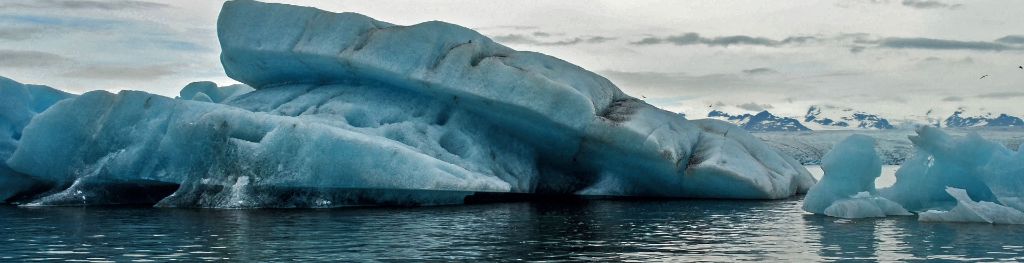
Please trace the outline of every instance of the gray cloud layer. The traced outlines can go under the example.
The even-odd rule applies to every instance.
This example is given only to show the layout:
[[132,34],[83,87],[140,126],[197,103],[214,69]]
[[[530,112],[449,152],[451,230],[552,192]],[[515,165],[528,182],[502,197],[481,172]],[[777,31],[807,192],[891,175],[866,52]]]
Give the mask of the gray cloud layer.
[[751,75],[775,74],[779,73],[780,72],[770,68],[766,68],[762,67],[763,68],[756,68],[744,70],[742,70],[743,73]]
[[992,93],[989,93],[981,94],[975,97],[982,98],[1003,99],[1016,98],[1020,97],[1024,97],[1024,92],[996,92]]
[[20,27],[18,28],[0,28],[0,40],[4,40],[19,41],[29,39],[42,32],[41,28]]
[[754,111],[758,112],[773,108],[773,106],[769,104],[759,104],[751,102],[750,103],[746,103],[737,105],[737,107],[738,107],[745,110]]
[[181,65],[167,64],[162,65],[136,66],[133,67],[119,66],[95,66],[85,67],[65,73],[63,76],[72,78],[106,80],[151,80],[163,77],[177,73],[177,68]]
[[25,1],[0,4],[0,9],[14,9],[21,8],[44,9],[87,9],[110,10],[145,9],[151,9],[169,7],[167,4],[153,2],[132,0],[110,1],[74,0],[36,0],[34,1]]
[[921,9],[940,9],[947,8],[954,9],[963,6],[959,4],[948,4],[940,1],[932,0],[904,0],[900,3],[904,6]]
[[0,50],[0,67],[18,68],[47,67],[72,61],[70,59],[56,54],[36,51],[16,50]]
[[733,45],[741,45],[771,47],[781,47],[816,42],[838,42],[841,46],[848,47],[851,53],[859,53],[869,48],[910,49],[951,50],[995,51],[1018,50],[1024,50],[1024,36],[1016,35],[1009,35],[993,41],[968,41],[928,38],[906,38],[900,37],[874,38],[865,34],[842,34],[830,37],[810,36],[792,36],[779,40],[762,37],[739,35],[716,37],[705,37],[693,32],[675,36],[661,37],[648,37],[630,43],[636,45],[670,44],[683,46],[692,45],[704,45],[714,47],[727,47]]
[[[569,39],[553,41],[543,41],[536,38],[520,34],[509,34],[507,35],[492,36],[492,39],[500,43],[507,44],[523,44],[543,46],[566,46],[580,44],[598,44],[614,40],[617,38],[598,36],[577,37]],[[546,37],[551,35],[551,33],[539,32],[534,32],[533,35],[536,36]]]
[[997,39],[996,42],[997,42],[1009,44],[1015,44],[1024,45],[1024,35],[1010,35]]
[[761,37],[756,37],[741,35],[714,37],[710,38],[704,37],[697,33],[690,32],[682,35],[663,37],[648,37],[632,43],[638,45],[647,45],[667,43],[678,45],[694,45],[701,44],[709,46],[720,46],[727,47],[731,45],[748,45],[774,47],[792,44],[799,44],[817,40],[817,37],[807,36],[800,36],[788,37],[781,40],[777,40]]
[[885,38],[878,42],[878,47],[903,49],[904,48],[925,49],[948,50],[968,50],[991,51],[1000,51],[1012,49],[1020,49],[1020,48],[996,42],[968,41],[947,40],[927,38]]

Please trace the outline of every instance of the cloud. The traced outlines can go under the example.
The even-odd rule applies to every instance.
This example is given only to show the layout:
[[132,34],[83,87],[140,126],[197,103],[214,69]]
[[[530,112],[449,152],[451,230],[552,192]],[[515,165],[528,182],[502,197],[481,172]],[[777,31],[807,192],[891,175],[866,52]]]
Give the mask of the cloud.
[[758,112],[773,108],[773,106],[769,104],[758,104],[751,102],[750,103],[746,103],[737,105],[737,107],[738,107],[745,110],[754,111]]
[[754,75],[777,74],[779,73],[779,72],[773,69],[761,67],[762,68],[757,68],[742,70],[743,74]]
[[948,4],[940,1],[934,0],[904,0],[900,3],[904,6],[920,9],[946,9],[944,8],[954,9],[963,6],[959,4]]
[[31,28],[63,28],[89,30],[95,30],[112,29],[120,27],[127,27],[133,25],[132,21],[117,20],[102,18],[72,17],[64,17],[53,15],[0,14],[0,24],[13,24]]
[[631,43],[635,45],[645,45],[662,44],[664,43],[678,45],[696,45],[701,44],[709,46],[718,46],[727,47],[731,45],[747,45],[758,46],[775,47],[793,44],[799,44],[818,40],[818,37],[808,36],[800,36],[788,37],[781,40],[777,40],[761,37],[757,37],[742,35],[725,36],[708,38],[696,33],[691,32],[680,35],[664,37],[647,37]]
[[72,0],[34,0],[32,1],[24,1],[0,4],[0,9],[67,9],[71,10],[82,9],[108,10],[154,9],[169,7],[167,4],[145,1],[127,0],[114,1]]
[[996,40],[996,42],[998,42],[1008,44],[1024,44],[1024,35],[1010,35],[1003,37]]
[[911,49],[948,50],[996,51],[1017,50],[1024,50],[1024,36],[1012,35],[1006,36],[994,41],[968,41],[915,37],[891,37],[881,38],[862,33],[850,34],[839,34],[831,36],[790,36],[780,40],[742,35],[714,37],[705,37],[697,33],[692,32],[679,35],[664,37],[646,37],[630,43],[634,45],[645,45],[670,44],[682,46],[695,45],[704,45],[714,47],[726,47],[734,45],[760,46],[767,47],[779,47],[813,43],[823,46],[830,44],[842,47],[849,47],[849,52],[855,54],[860,53],[870,48]]
[[42,28],[20,27],[18,28],[0,28],[0,40],[7,40],[16,41],[25,40],[33,37],[42,32]]
[[585,39],[585,42],[593,44],[602,43],[615,40],[618,39],[613,37],[593,36],[593,37],[589,37]]
[[64,77],[84,79],[113,80],[150,80],[160,78],[177,73],[177,68],[181,65],[173,64],[165,64],[161,65],[137,66],[93,66],[85,67],[62,74]]
[[964,98],[959,96],[950,96],[942,99],[942,101],[949,102],[957,102],[964,101]]
[[58,65],[73,61],[70,59],[56,54],[37,51],[13,50],[0,50],[0,67],[15,68],[22,68],[45,67]]
[[1000,43],[977,41],[964,41],[926,38],[884,38],[877,43],[878,47],[901,49],[922,49],[945,50],[965,50],[988,51],[999,51],[1015,49],[1020,49]]
[[981,98],[1002,99],[1007,99],[1011,98],[1024,97],[1024,92],[995,92],[991,93],[987,93],[978,95],[975,97]]
[[532,37],[520,34],[509,34],[505,35],[493,36],[492,39],[497,42],[505,44],[519,44],[545,46],[566,46],[586,43],[589,44],[598,44],[614,40],[617,38],[598,36],[578,37],[555,41],[542,41]]

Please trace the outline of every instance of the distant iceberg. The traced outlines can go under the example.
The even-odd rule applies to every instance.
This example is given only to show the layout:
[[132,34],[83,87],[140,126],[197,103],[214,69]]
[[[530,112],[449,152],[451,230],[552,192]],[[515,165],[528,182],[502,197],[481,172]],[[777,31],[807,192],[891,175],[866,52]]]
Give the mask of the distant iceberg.
[[825,172],[824,176],[819,183],[812,187],[804,199],[803,210],[813,213],[845,218],[884,217],[888,215],[913,215],[898,204],[878,195],[873,182],[881,175],[881,160],[875,151],[875,140],[870,137],[862,135],[853,135],[838,144],[824,157],[822,165]]
[[691,121],[624,94],[607,79],[562,60],[539,53],[512,50],[470,29],[441,22],[428,22],[410,26],[397,26],[354,13],[331,13],[311,8],[246,1],[227,1],[217,24],[226,74],[252,88],[228,89],[204,82],[189,84],[176,100],[135,90],[113,94],[99,90],[59,103],[30,121],[19,146],[7,162],[14,170],[55,187],[18,202],[31,205],[74,205],[155,203],[159,206],[238,208],[261,207],[331,207],[355,205],[410,205],[457,204],[476,192],[581,195],[766,199],[784,198],[806,191],[816,182],[798,162],[773,150],[737,126],[714,120]]
[[[1024,154],[1021,150],[1013,151],[998,143],[986,140],[974,132],[963,138],[955,138],[934,127],[924,126],[917,130],[917,135],[909,138],[919,153],[902,165],[896,174],[896,183],[890,187],[878,190],[877,197],[889,200],[910,211],[919,212],[919,220],[926,221],[976,222],[987,223],[1024,223]],[[812,188],[805,199],[805,210],[813,213],[830,215],[821,208],[827,205],[838,204],[836,196],[848,196],[852,192],[864,191],[875,197],[872,181],[876,176],[866,176],[877,170],[874,164],[866,165],[864,160],[865,154],[856,154],[850,150],[852,145],[864,145],[871,138],[855,135],[833,148],[823,161],[826,173],[820,184]],[[860,168],[843,169],[839,177],[847,180],[833,183],[835,161],[847,166]],[[850,169],[861,175],[848,176]],[[852,179],[872,179],[867,182]]]

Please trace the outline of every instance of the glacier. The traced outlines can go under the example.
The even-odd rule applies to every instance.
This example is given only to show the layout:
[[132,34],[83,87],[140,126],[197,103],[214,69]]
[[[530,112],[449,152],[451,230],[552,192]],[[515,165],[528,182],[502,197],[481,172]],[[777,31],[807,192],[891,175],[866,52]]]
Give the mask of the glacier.
[[28,122],[7,166],[30,179],[52,187],[15,202],[28,205],[152,204],[169,207],[251,208],[260,207],[333,207],[359,205],[417,205],[458,204],[477,193],[707,198],[778,199],[805,192],[816,182],[802,165],[734,125],[715,120],[690,120],[626,95],[607,79],[570,63],[540,53],[512,50],[468,28],[436,21],[407,26],[394,25],[354,13],[333,13],[306,7],[238,0],[225,2],[217,23],[222,63],[228,76],[246,85],[222,87],[210,82],[189,83],[175,99],[138,91],[94,91],[57,103]]
[[822,166],[825,173],[819,182],[810,189],[804,199],[803,209],[808,212],[836,217],[849,218],[882,217],[889,215],[913,215],[899,204],[879,196],[874,184],[875,179],[880,176],[882,162],[875,151],[875,139],[864,135],[852,135],[839,143],[822,159]]

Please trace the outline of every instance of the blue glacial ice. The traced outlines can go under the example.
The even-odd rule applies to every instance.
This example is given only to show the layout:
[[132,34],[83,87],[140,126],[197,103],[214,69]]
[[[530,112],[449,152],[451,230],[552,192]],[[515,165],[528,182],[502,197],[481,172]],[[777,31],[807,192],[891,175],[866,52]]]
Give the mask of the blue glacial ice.
[[[1013,151],[998,143],[986,140],[976,133],[971,133],[962,138],[953,137],[937,128],[926,126],[918,129],[916,136],[909,137],[918,153],[902,165],[896,174],[896,183],[890,187],[875,191],[872,183],[877,175],[878,168],[874,161],[865,161],[866,157],[873,156],[868,137],[853,136],[834,148],[823,161],[826,174],[819,184],[812,188],[805,199],[805,210],[813,213],[831,215],[825,208],[838,205],[851,206],[838,201],[844,197],[854,192],[866,192],[856,196],[863,197],[871,196],[875,200],[885,200],[886,206],[897,205],[910,211],[918,212],[921,221],[977,222],[984,223],[1024,223],[1024,171],[1024,154],[1021,150]],[[837,162],[851,172],[833,172]],[[834,181],[831,173],[845,175],[846,181]],[[853,141],[859,141],[859,151],[850,146]],[[829,189],[824,193],[819,193],[819,189]],[[849,174],[860,174],[850,178]]]
[[986,201],[976,202],[971,199],[966,191],[962,189],[947,187],[946,192],[957,201],[957,205],[948,211],[931,210],[919,213],[919,221],[940,222],[969,222],[999,224],[1024,224],[1024,212],[1009,207]]
[[61,100],[72,97],[73,95],[46,86],[36,85],[25,85],[6,78],[0,77],[0,202],[30,191],[41,186],[24,174],[11,170],[3,160],[8,159],[19,145],[19,141],[22,137],[24,127],[39,113]]
[[204,81],[187,86],[177,100],[134,90],[114,94],[98,90],[58,104],[33,119],[24,130],[21,144],[7,162],[14,170],[55,187],[20,202],[35,205],[74,205],[152,203],[162,206],[238,208],[255,207],[325,207],[390,204],[409,205],[452,204],[478,192],[577,195],[775,199],[805,192],[816,182],[798,162],[771,149],[750,134],[730,124],[712,120],[692,121],[624,94],[607,79],[562,60],[539,53],[512,50],[470,29],[441,22],[428,22],[410,26],[397,26],[354,13],[330,13],[311,8],[251,1],[227,1],[218,20],[218,34],[222,47],[221,60],[228,75],[256,90],[229,90]]
[[888,215],[913,215],[900,205],[878,195],[874,182],[881,174],[881,160],[875,150],[875,139],[862,135],[852,135],[835,146],[822,160],[822,166],[825,173],[821,180],[811,188],[804,199],[803,210],[813,213],[845,218],[884,217]]

